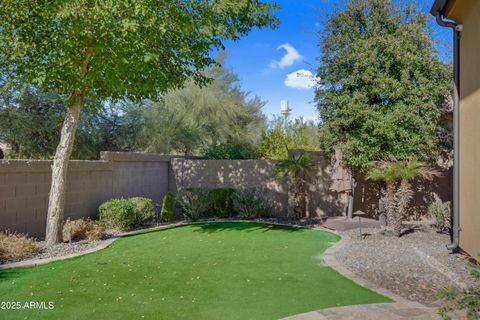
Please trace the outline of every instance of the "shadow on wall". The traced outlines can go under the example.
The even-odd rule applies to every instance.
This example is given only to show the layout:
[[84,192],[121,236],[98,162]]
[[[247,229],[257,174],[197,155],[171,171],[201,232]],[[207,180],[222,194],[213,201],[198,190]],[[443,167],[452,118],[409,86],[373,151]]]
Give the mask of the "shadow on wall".
[[209,189],[218,188],[231,187],[242,190],[253,188],[258,189],[263,196],[272,206],[272,211],[277,215],[282,216],[286,215],[287,209],[287,186],[285,182],[278,181],[275,177],[274,171],[275,161],[259,160],[208,160],[172,159],[171,164],[171,177],[170,191],[177,192],[179,189],[192,187]]
[[[452,168],[446,169],[440,167],[435,169],[442,174],[431,181],[417,180],[413,184],[414,195],[406,214],[407,219],[418,220],[422,217],[427,215],[428,205],[438,200],[443,202],[448,201],[452,201]],[[379,209],[378,204],[380,197],[381,187],[381,183],[369,180],[366,180],[364,176],[358,175],[355,177],[357,184],[355,189],[354,204],[354,211],[359,210],[366,212],[369,218],[377,218]]]
[[[275,166],[279,161],[267,160],[216,160],[182,159],[178,158],[171,161],[170,191],[175,192],[182,188],[195,187],[208,188],[206,189],[216,188],[231,187],[242,190],[253,188],[258,189],[272,208],[273,214],[278,217],[286,217],[288,212],[288,181],[278,179],[275,175]],[[323,154],[319,152],[308,152],[318,164],[318,170],[309,176],[308,205],[307,217],[325,217],[339,215],[345,211],[345,204],[340,196],[330,191],[331,181],[328,162],[324,158]]]

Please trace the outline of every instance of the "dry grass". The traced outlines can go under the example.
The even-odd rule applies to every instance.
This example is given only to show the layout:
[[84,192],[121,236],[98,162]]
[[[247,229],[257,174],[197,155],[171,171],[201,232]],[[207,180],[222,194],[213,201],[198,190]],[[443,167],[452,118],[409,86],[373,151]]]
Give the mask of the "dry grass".
[[5,262],[10,261],[14,261],[24,259],[29,257],[36,253],[39,249],[33,240],[29,239],[27,235],[6,231],[4,232],[0,232],[0,261]]
[[87,219],[67,220],[64,225],[63,230],[63,240],[68,242],[70,233],[72,241],[87,240],[98,240],[102,239],[105,230],[103,226],[100,222],[91,220],[88,217]]

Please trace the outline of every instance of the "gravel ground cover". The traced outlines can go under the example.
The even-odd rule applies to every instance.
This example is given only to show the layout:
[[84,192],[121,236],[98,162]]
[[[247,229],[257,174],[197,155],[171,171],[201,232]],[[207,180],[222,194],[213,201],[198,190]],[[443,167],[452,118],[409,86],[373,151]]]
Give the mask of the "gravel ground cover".
[[437,292],[444,287],[455,286],[459,287],[473,283],[467,264],[467,260],[465,256],[450,253],[446,246],[450,240],[448,235],[438,233],[427,225],[409,225],[408,229],[400,239],[386,234],[379,229],[364,229],[361,241],[358,228],[340,233],[347,243],[336,253],[336,258],[350,270],[365,279],[389,290],[411,301],[417,301],[431,306],[438,305]]

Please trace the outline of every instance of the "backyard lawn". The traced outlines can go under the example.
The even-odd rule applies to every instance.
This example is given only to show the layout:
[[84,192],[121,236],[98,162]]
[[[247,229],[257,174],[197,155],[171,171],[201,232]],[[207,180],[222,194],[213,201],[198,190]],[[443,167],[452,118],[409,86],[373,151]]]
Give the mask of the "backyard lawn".
[[197,224],[123,237],[115,242],[108,248],[89,255],[32,268],[4,270],[0,272],[0,296],[2,301],[37,301],[54,302],[54,310],[0,310],[0,319],[274,319],[327,307],[358,304],[389,302],[389,299],[364,288],[343,277],[331,268],[322,266],[321,253],[333,243],[339,240],[338,236],[328,232],[265,225],[254,223],[232,223]]

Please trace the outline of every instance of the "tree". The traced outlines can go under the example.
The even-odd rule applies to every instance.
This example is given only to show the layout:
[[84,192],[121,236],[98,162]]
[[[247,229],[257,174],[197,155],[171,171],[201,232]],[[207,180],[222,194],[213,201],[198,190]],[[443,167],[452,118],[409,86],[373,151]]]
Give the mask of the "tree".
[[430,169],[423,163],[416,161],[392,161],[388,162],[379,162],[372,168],[367,176],[368,179],[379,181],[383,181],[387,184],[385,199],[385,207],[389,226],[392,230],[393,234],[398,237],[401,235],[402,225],[407,207],[413,196],[413,192],[411,183],[414,179],[418,178],[430,180],[439,173],[434,170]]
[[223,49],[222,39],[235,40],[249,32],[252,27],[276,26],[277,20],[271,15],[277,5],[247,0],[236,1],[230,0],[207,1],[193,0],[134,1],[130,0],[104,1],[24,1],[4,0],[0,5],[0,78],[5,82],[5,86],[33,86],[45,92],[55,92],[66,97],[68,106],[52,168],[52,179],[47,218],[46,241],[49,245],[60,241],[66,190],[67,169],[81,112],[89,100],[96,101],[108,99],[116,100],[125,97],[135,101],[181,86],[186,79],[193,78],[198,84],[205,84],[207,79],[200,71],[214,61],[208,56],[212,48]]
[[168,153],[177,152],[190,155],[201,155],[206,149],[213,148],[226,144],[253,144],[258,140],[265,125],[265,117],[261,110],[265,104],[259,97],[249,98],[249,93],[242,90],[237,75],[231,70],[224,67],[226,56],[222,51],[216,59],[217,64],[205,70],[204,76],[213,80],[204,87],[199,86],[192,80],[187,81],[184,87],[161,96],[159,100],[150,104],[145,113],[145,125],[139,140],[139,147],[144,150],[152,152]]
[[344,8],[329,16],[325,24],[325,28],[320,35],[321,63],[317,73],[316,102],[321,118],[321,148],[333,156],[335,148],[340,147],[343,152],[345,161],[356,171],[365,173],[372,161],[388,161],[392,158],[399,160],[416,160],[431,163],[437,160],[439,148],[440,109],[450,89],[451,77],[450,66],[445,64],[438,56],[428,23],[427,14],[418,11],[413,3],[403,7],[391,0],[351,0]]
[[[34,88],[28,88],[22,91],[10,90],[0,95],[0,140],[10,146],[9,158],[42,159],[52,159],[59,140],[63,120],[67,111],[66,103],[57,94],[45,94]],[[75,159],[89,160],[98,158],[101,151],[113,150],[118,151],[129,151],[135,148],[134,142],[143,122],[142,108],[133,108],[128,101],[113,103],[105,103],[97,108],[89,110],[82,110],[76,136],[77,142],[74,146],[71,157]]]
[[288,149],[300,149],[310,151],[315,151],[319,150],[319,130],[317,125],[310,121],[305,121],[302,119],[296,119],[286,122],[281,118],[275,118],[271,123],[269,128],[263,132],[262,137],[258,143],[256,148],[256,152],[258,156],[265,159],[278,160],[284,160],[288,159]]
[[228,141],[226,142],[210,146],[203,151],[203,156],[208,159],[217,160],[240,160],[257,159],[255,149],[251,143],[247,142]]
[[288,154],[288,158],[280,161],[276,166],[275,169],[277,177],[282,178],[288,178],[289,184],[289,203],[292,203],[293,212],[289,212],[289,215],[296,219],[305,216],[306,210],[307,185],[306,174],[314,170],[315,164],[309,155],[302,150],[300,153],[287,150]]

